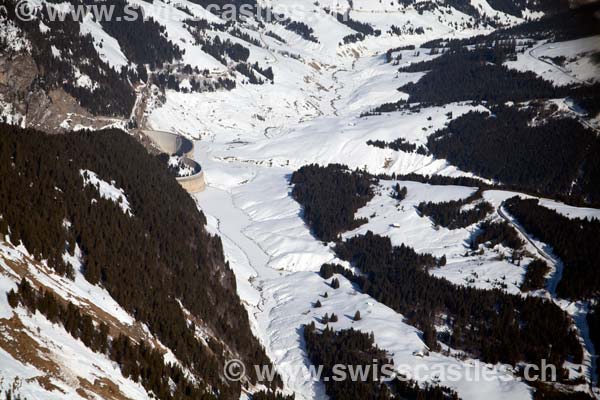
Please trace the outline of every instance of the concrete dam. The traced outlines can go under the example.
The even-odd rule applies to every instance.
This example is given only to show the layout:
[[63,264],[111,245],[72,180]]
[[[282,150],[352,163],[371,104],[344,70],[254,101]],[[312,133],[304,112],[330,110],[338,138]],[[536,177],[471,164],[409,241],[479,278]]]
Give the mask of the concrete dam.
[[205,188],[204,172],[200,164],[193,160],[194,147],[194,143],[190,140],[182,136],[170,132],[150,130],[142,130],[142,133],[148,137],[161,151],[170,155],[176,155],[182,158],[182,163],[194,172],[188,176],[177,177],[176,179],[184,189],[190,193],[197,193],[203,191]]

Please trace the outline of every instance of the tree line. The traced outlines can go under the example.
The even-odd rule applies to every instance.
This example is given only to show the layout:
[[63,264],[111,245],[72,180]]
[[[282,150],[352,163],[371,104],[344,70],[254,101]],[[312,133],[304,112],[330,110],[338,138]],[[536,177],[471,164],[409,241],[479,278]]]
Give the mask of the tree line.
[[[206,220],[192,199],[170,175],[166,165],[158,157],[152,156],[131,136],[119,130],[85,131],[59,136],[46,135],[36,130],[0,125],[0,232],[14,243],[22,242],[37,260],[48,260],[48,265],[58,273],[73,275],[62,259],[65,250],[73,255],[76,244],[83,251],[83,274],[91,284],[101,284],[119,304],[137,320],[146,324],[152,333],[201,379],[219,389],[224,398],[239,398],[240,386],[222,382],[220,377],[225,351],[231,351],[250,364],[266,365],[270,363],[262,347],[251,332],[247,314],[237,295],[234,275],[224,258],[221,240],[205,231]],[[84,186],[79,170],[90,170],[124,190],[134,216],[124,214],[118,204],[99,196],[97,189],[90,185]],[[182,305],[221,340],[209,340],[205,346],[198,341],[183,312]],[[277,379],[272,386],[280,385],[281,381]],[[70,228],[65,228],[65,221],[70,222]],[[251,371],[249,380],[256,381]]]
[[[324,366],[321,378],[324,382],[327,395],[334,400],[368,399],[375,400],[390,400],[394,398],[399,398],[409,400],[435,400],[458,399],[458,395],[451,388],[427,384],[422,387],[416,382],[405,377],[397,378],[392,378],[384,366],[392,367],[393,362],[385,351],[378,348],[374,343],[374,337],[372,333],[368,334],[350,328],[345,330],[335,331],[328,326],[320,332],[313,323],[305,325],[303,331],[308,355],[313,365]],[[334,365],[345,365],[368,372],[365,379],[335,379]],[[385,378],[390,382],[385,384],[379,380]],[[373,379],[374,373],[378,379]]]
[[515,217],[528,233],[551,246],[556,255],[564,262],[562,277],[557,287],[557,293],[560,297],[576,300],[591,298],[596,298],[600,292],[600,276],[598,272],[597,261],[600,256],[600,249],[596,242],[600,235],[600,221],[576,218],[572,219],[540,205],[538,200],[532,199],[522,200],[518,196],[506,201],[505,206],[508,212]]
[[436,132],[429,137],[427,145],[434,157],[446,159],[461,169],[515,188],[552,197],[567,198],[576,203],[594,205],[600,204],[600,188],[596,183],[600,177],[600,160],[596,155],[600,153],[600,141],[594,133],[572,118],[549,118],[542,124],[530,124],[531,120],[539,116],[538,111],[533,107],[520,110],[511,107],[497,106],[492,108],[492,113],[470,112],[450,122],[447,127]]
[[354,213],[375,196],[370,186],[377,181],[369,174],[358,171],[351,171],[339,164],[331,164],[325,167],[314,164],[304,166],[293,173],[290,181],[294,186],[291,196],[303,206],[303,217],[315,235],[321,240],[326,242],[335,240],[340,233],[353,229],[366,222],[364,219],[355,219]]

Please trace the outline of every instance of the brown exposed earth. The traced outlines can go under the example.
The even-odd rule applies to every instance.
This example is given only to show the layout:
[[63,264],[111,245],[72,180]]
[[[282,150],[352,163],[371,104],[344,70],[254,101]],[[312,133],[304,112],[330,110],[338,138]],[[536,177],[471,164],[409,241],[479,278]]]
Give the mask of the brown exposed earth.
[[54,88],[48,91],[41,87],[39,69],[30,54],[22,53],[21,54],[5,55],[0,56],[0,101],[12,105],[14,114],[21,115],[17,123],[29,127],[33,127],[51,133],[63,133],[77,127],[86,127],[97,129],[120,122],[121,120],[99,116],[94,116],[80,106],[76,99],[59,87]]

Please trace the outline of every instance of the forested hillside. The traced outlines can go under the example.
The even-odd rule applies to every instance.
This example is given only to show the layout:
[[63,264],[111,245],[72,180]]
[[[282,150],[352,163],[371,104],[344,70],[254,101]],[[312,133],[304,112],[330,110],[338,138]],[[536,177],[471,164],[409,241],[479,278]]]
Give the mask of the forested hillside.
[[[220,239],[209,234],[205,228],[205,218],[188,195],[170,175],[164,163],[152,156],[130,136],[118,130],[73,133],[69,135],[51,136],[36,131],[1,125],[0,130],[0,215],[0,231],[14,243],[22,243],[37,260],[45,260],[57,273],[73,276],[72,266],[64,262],[63,254],[73,254],[77,246],[82,250],[83,273],[90,283],[102,285],[121,306],[149,328],[202,383],[196,388],[204,392],[207,386],[219,389],[219,398],[239,398],[240,384],[221,381],[220,373],[227,354],[236,355],[248,363],[269,364],[268,360],[261,346],[251,333],[246,311],[240,303],[233,274],[224,259]],[[99,186],[84,184],[87,173],[80,171],[91,171],[124,192],[117,202],[104,197]],[[194,326],[189,326],[185,312],[191,312],[211,335],[206,345],[197,339]],[[29,293],[24,283],[19,290],[22,301],[30,308],[39,308],[42,301]],[[116,347],[115,337],[111,345],[100,339],[101,347]],[[59,311],[55,318],[60,318],[66,310]],[[124,203],[128,204],[129,212],[121,208]],[[256,382],[252,372],[248,379]]]
[[357,171],[350,171],[340,165],[330,165],[326,167],[315,165],[309,165],[301,168],[292,175],[291,183],[295,185],[291,195],[304,206],[304,218],[311,227],[317,237],[324,241],[332,241],[342,232],[360,225],[361,221],[355,219],[354,213],[368,202],[373,195],[371,188],[374,178],[368,174]]
[[578,203],[598,204],[600,200],[597,183],[600,176],[600,166],[597,155],[600,151],[600,141],[595,133],[575,120],[568,118],[551,118],[543,122],[532,124],[538,115],[535,109],[518,110],[511,107],[500,106],[492,108],[492,114],[472,112],[451,121],[447,127],[435,133],[428,138],[428,148],[437,157],[447,159],[453,164],[463,169],[510,186],[552,197],[564,197]]
[[597,265],[600,250],[596,243],[597,238],[600,237],[600,221],[594,220],[568,218],[540,205],[537,200],[525,200],[515,197],[507,201],[505,205],[510,214],[514,216],[530,234],[551,245],[553,250],[565,264],[561,279],[557,287],[557,292],[561,297],[573,299],[596,298],[600,292],[600,276]]
[[[35,1],[0,0],[0,122],[0,170],[0,399],[101,399],[382,400],[582,400],[599,399],[600,288],[596,266],[600,215],[600,0],[355,0],[328,2],[309,0],[111,0]],[[398,378],[391,381],[311,379],[312,366],[331,378],[335,364],[373,364],[394,361]],[[527,365],[545,361],[556,366],[558,375],[523,381]],[[197,164],[159,151],[181,141],[177,136],[186,137],[184,153]],[[179,178],[193,171],[205,182],[200,193]],[[243,361],[246,375],[238,381],[228,373]],[[31,21],[18,17],[17,3],[30,7]],[[93,9],[102,6],[112,7],[111,17],[98,16]],[[257,365],[268,380],[258,379]]]
[[[356,274],[339,265],[326,264],[321,267],[321,276],[325,279],[331,279],[334,274],[341,274],[357,285],[361,290],[405,316],[409,322],[423,330],[425,343],[432,349],[439,349],[438,340],[490,363],[503,362],[513,364],[523,361],[538,363],[547,356],[548,345],[553,347],[552,360],[555,365],[562,365],[566,359],[582,360],[582,350],[571,328],[568,316],[554,304],[545,300],[509,295],[500,290],[483,290],[455,285],[446,280],[431,276],[428,269],[445,266],[446,257],[436,258],[429,254],[419,254],[407,245],[393,246],[389,238],[368,232],[364,235],[336,241],[335,252],[340,259],[347,261],[357,270]],[[327,199],[336,199],[340,208],[348,210],[349,217],[354,215],[352,208],[346,205],[356,204],[363,195],[352,186],[345,183],[369,177],[359,171],[350,172],[338,165],[304,167],[297,172],[303,179],[297,182],[295,188],[311,188],[309,197],[295,197],[305,209],[310,206],[310,214],[304,212],[304,219],[322,241],[335,239],[318,235],[321,231],[315,229],[322,220],[309,217],[315,215],[330,216]],[[438,222],[447,226],[464,226],[477,222],[491,211],[488,205],[483,207],[488,211],[483,211],[476,207],[472,210],[476,217],[472,219],[459,211],[461,206],[481,197],[481,191],[464,201],[453,202],[436,211]],[[306,171],[327,171],[331,174],[344,176],[344,179],[323,179],[324,174],[307,174]],[[435,326],[448,325],[450,334],[436,331]],[[350,230],[353,226],[341,225],[339,229]],[[423,210],[433,209],[435,205],[423,206]],[[450,217],[443,212],[445,208],[449,209]],[[342,197],[331,193],[346,193]]]
[[[323,265],[321,275],[327,279],[335,273],[342,274],[355,283],[365,292],[401,313],[411,322],[423,330],[426,344],[432,349],[439,349],[438,340],[490,363],[502,362],[512,364],[524,361],[538,365],[547,355],[548,345],[553,347],[552,363],[559,366],[567,359],[581,360],[582,354],[579,344],[571,329],[567,315],[555,305],[545,300],[508,295],[499,290],[482,290],[457,286],[444,279],[432,277],[426,270],[440,262],[429,255],[417,254],[412,248],[405,246],[392,246],[389,239],[370,233],[349,239],[336,245],[336,252],[341,259],[351,262],[362,275],[357,275],[340,266]],[[437,333],[434,326],[448,324],[451,334]]]
[[[39,72],[31,88],[38,87],[48,92],[54,89],[61,88],[78,100],[82,106],[86,108],[93,114],[100,114],[112,116],[125,116],[130,113],[135,101],[134,91],[131,85],[139,79],[135,70],[126,70],[116,71],[103,61],[95,49],[91,35],[84,34],[79,23],[68,18],[63,21],[51,19],[46,8],[40,8],[38,19],[27,21],[15,16],[15,7],[3,7],[2,13],[7,12],[6,18],[14,23],[24,33],[22,38],[31,42],[31,55]],[[97,84],[96,88],[90,85],[77,83],[81,73]],[[0,48],[2,50],[9,45],[5,43]],[[153,25],[148,23],[147,27],[153,29]],[[5,55],[10,60],[12,54]],[[153,47],[150,43],[145,47]],[[44,25],[40,25],[41,20]]]
[[[333,399],[378,399],[383,400],[397,398],[437,400],[452,399],[458,399],[458,395],[452,389],[433,385],[427,385],[423,388],[416,382],[405,377],[391,377],[389,369],[394,363],[385,352],[375,346],[373,334],[367,334],[353,329],[337,331],[327,327],[319,333],[314,324],[304,326],[304,339],[306,340],[308,355],[313,364],[323,366],[322,379],[326,382],[327,394]],[[357,372],[359,367],[370,378],[363,381],[357,380],[344,380],[336,379],[336,365],[352,366]],[[387,379],[386,384],[379,380]],[[343,372],[353,374],[352,370]]]

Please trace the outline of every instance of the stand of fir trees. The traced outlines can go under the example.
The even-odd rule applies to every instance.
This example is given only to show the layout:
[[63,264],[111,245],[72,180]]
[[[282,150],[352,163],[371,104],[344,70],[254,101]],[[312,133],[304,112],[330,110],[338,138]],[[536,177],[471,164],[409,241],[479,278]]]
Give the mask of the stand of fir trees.
[[[489,203],[482,200],[482,190],[480,189],[472,195],[465,199],[439,203],[427,202],[420,203],[417,207],[418,212],[422,215],[427,216],[434,222],[436,226],[441,226],[450,229],[458,229],[467,227],[480,221],[493,211],[493,207]],[[466,210],[463,210],[464,205],[476,202],[474,206]]]
[[550,272],[550,268],[546,262],[541,260],[536,259],[527,265],[525,277],[520,289],[525,292],[542,289],[546,287],[546,275]]
[[[124,68],[117,72],[100,58],[95,48],[91,35],[82,33],[79,21],[68,18],[61,20],[50,18],[46,7],[40,7],[32,20],[24,20],[16,15],[14,6],[7,5],[1,11],[5,18],[16,25],[31,44],[31,55],[38,71],[38,76],[32,84],[32,88],[41,88],[47,93],[55,89],[62,89],[76,99],[85,108],[92,113],[113,116],[129,116],[135,101],[135,94],[131,84],[140,80],[136,70]],[[80,73],[88,76],[97,85],[93,91],[89,88],[73,85],[77,80],[74,65]],[[41,31],[42,22],[52,34],[46,34]],[[61,57],[55,57],[52,47],[60,52]],[[0,51],[4,50],[3,42],[4,38],[0,40]],[[12,54],[3,54],[8,60]]]
[[[366,293],[404,315],[408,322],[422,329],[427,345],[432,349],[439,348],[438,340],[490,363],[504,362],[514,365],[522,361],[538,364],[548,357],[548,348],[552,347],[551,362],[562,366],[565,360],[582,361],[583,353],[568,316],[554,304],[544,299],[511,295],[499,290],[485,290],[455,285],[444,279],[434,277],[427,272],[429,268],[443,266],[445,257],[439,259],[427,254],[418,254],[411,248],[404,245],[393,246],[388,238],[370,233],[336,242],[335,250],[338,257],[351,263],[356,269],[356,274],[338,265],[325,264],[321,269],[321,276],[337,287],[335,273],[343,275]],[[369,200],[371,176],[359,171],[349,171],[338,164],[326,167],[312,166],[303,167],[292,176],[293,196],[304,208],[303,218],[321,240],[334,240],[337,235],[353,226],[354,212]],[[489,213],[478,215],[471,221],[461,215],[462,206],[472,201],[481,201],[481,189],[469,198],[444,209],[439,219],[455,225],[475,223]],[[513,232],[500,225],[485,225],[482,240],[520,246],[520,242]],[[437,333],[434,327],[440,324],[449,325],[451,334]],[[457,183],[453,178],[434,178],[445,184]],[[344,218],[340,218],[340,209],[344,210]],[[323,226],[334,226],[328,230]]]
[[[183,399],[218,399],[205,388],[189,381],[180,367],[164,363],[164,354],[144,342],[135,343],[122,334],[113,338],[109,337],[109,328],[104,322],[96,326],[91,316],[82,311],[70,301],[65,306],[48,291],[38,292],[25,278],[19,283],[17,292],[11,290],[7,295],[12,308],[22,305],[32,312],[40,312],[51,322],[60,324],[73,337],[80,340],[93,351],[107,356],[118,364],[124,377],[140,383],[149,392],[153,392],[160,400]],[[174,389],[171,384],[175,385]]]
[[[45,260],[59,274],[72,275],[71,267],[63,263],[62,254],[67,251],[73,254],[76,245],[83,251],[83,274],[91,284],[101,284],[119,304],[137,320],[146,324],[152,333],[173,351],[182,364],[207,383],[220,388],[223,398],[239,398],[240,385],[226,384],[220,378],[226,348],[250,365],[266,365],[270,363],[257,339],[252,335],[246,311],[237,295],[234,275],[225,260],[220,239],[205,230],[206,220],[192,199],[171,176],[165,164],[157,157],[152,156],[132,137],[122,131],[112,130],[89,132],[85,131],[55,136],[7,125],[0,126],[0,234],[9,235],[12,243],[22,243],[37,260]],[[118,204],[102,197],[93,185],[84,185],[80,170],[91,170],[101,178],[123,189],[131,208],[132,215],[124,213]],[[210,340],[206,346],[198,341],[184,314],[183,307],[205,323],[220,341]],[[276,387],[282,382],[278,379],[265,385]],[[255,383],[256,378],[250,370],[249,379]]]
[[428,148],[435,157],[445,159],[463,170],[518,188],[552,197],[566,197],[577,203],[594,205],[600,203],[600,189],[597,183],[600,176],[600,162],[596,155],[600,153],[600,140],[595,133],[582,125],[576,120],[568,118],[550,118],[543,124],[530,124],[531,119],[538,116],[538,112],[534,107],[520,111],[512,107],[501,106],[493,108],[493,114],[477,112],[470,112],[450,122],[447,127],[435,133],[428,138]]
[[[420,386],[415,382],[404,377],[400,378],[393,378],[389,375],[393,370],[393,362],[384,351],[375,346],[373,333],[369,334],[352,329],[335,331],[328,327],[321,331],[317,330],[314,323],[304,326],[304,337],[309,358],[314,366],[324,366],[321,378],[325,385],[327,394],[331,399],[338,400],[362,399],[369,400],[390,400],[395,398],[415,400],[420,399],[435,400],[458,399],[457,393],[449,388],[431,385]],[[366,379],[353,379],[348,375],[345,380],[339,378],[334,367],[337,365],[349,366],[357,370],[367,371]],[[389,383],[381,382],[385,378]]]
[[516,230],[505,221],[495,222],[487,220],[479,224],[476,230],[472,236],[470,246],[472,250],[476,250],[483,244],[491,248],[492,248],[499,244],[505,247],[515,250],[519,250],[526,244],[519,236]]
[[515,197],[505,202],[505,207],[510,214],[515,217],[528,233],[552,247],[553,251],[560,259],[564,265],[562,277],[557,287],[557,293],[559,297],[575,300],[597,298],[600,293],[600,277],[597,260],[600,259],[600,247],[596,244],[600,234],[600,221],[567,217],[540,205],[538,200],[529,199],[525,200]]
[[305,166],[294,172],[291,178],[291,182],[294,186],[291,196],[303,206],[303,217],[310,226],[313,232],[320,240],[327,241],[335,240],[340,233],[357,227],[367,221],[355,219],[354,215],[357,210],[367,204],[374,196],[371,186],[377,180],[368,174],[357,171],[350,171],[338,164],[332,164],[325,167],[314,165]]
[[[551,358],[553,364],[562,365],[567,359],[581,362],[583,354],[569,318],[562,310],[551,302],[540,298],[511,295],[499,290],[486,290],[455,285],[444,279],[431,276],[427,270],[440,262],[430,255],[416,253],[412,248],[405,246],[392,246],[390,239],[369,232],[365,235],[353,237],[337,244],[335,250],[340,259],[348,261],[357,269],[357,275],[338,265],[326,264],[321,267],[321,276],[325,279],[331,279],[334,274],[341,274],[358,286],[360,290],[404,315],[408,322],[424,331],[427,346],[436,350],[438,340],[484,361],[492,363],[502,362],[514,365],[522,361],[540,365],[541,360],[548,358],[548,348],[553,347]],[[434,326],[439,324],[448,325],[452,334],[436,333]]]
[[407,188],[403,186],[401,187],[399,183],[397,183],[394,187],[392,193],[391,192],[391,197],[395,199],[399,202],[402,202],[406,197],[408,193]]
[[498,29],[488,35],[480,35],[462,39],[437,39],[424,43],[421,47],[428,48],[454,48],[468,46],[492,46],[496,43],[514,40],[527,41],[538,41],[542,40],[559,41],[567,41],[596,35],[600,33],[600,28],[593,14],[600,8],[598,3],[592,3],[575,8],[564,6],[568,3],[559,1],[539,2],[538,6],[545,4],[557,4],[562,3],[562,7],[557,7],[551,12],[542,17],[509,27]]
[[[424,72],[424,76],[416,82],[410,82],[397,89],[409,94],[408,102],[432,106],[440,106],[454,102],[463,101],[484,102],[499,105],[509,101],[518,102],[557,98],[587,96],[593,92],[598,99],[597,85],[582,84],[578,85],[557,86],[529,71],[524,72],[511,69],[503,64],[506,60],[515,59],[517,52],[517,41],[512,39],[474,44],[470,47],[456,45],[447,49],[438,57],[425,61],[419,62],[400,68],[399,72]],[[401,101],[396,103],[389,103],[373,110],[377,112],[387,112],[399,109],[407,101]],[[432,47],[432,51],[439,51],[437,47]]]
[[415,144],[409,142],[403,138],[399,138],[391,142],[387,142],[379,140],[370,140],[366,142],[368,146],[369,145],[383,149],[388,148],[397,151],[401,151],[409,153],[415,152],[422,155],[427,155],[428,153],[427,149],[423,146],[418,146]]
[[[162,67],[166,63],[181,59],[183,52],[178,46],[168,39],[166,29],[151,17],[143,16],[143,8],[129,6],[125,0],[110,0],[109,2],[114,8],[113,18],[100,20],[103,29],[118,41],[120,47],[127,58],[131,62],[140,65],[148,64],[152,70]],[[138,17],[132,18],[134,12]]]

